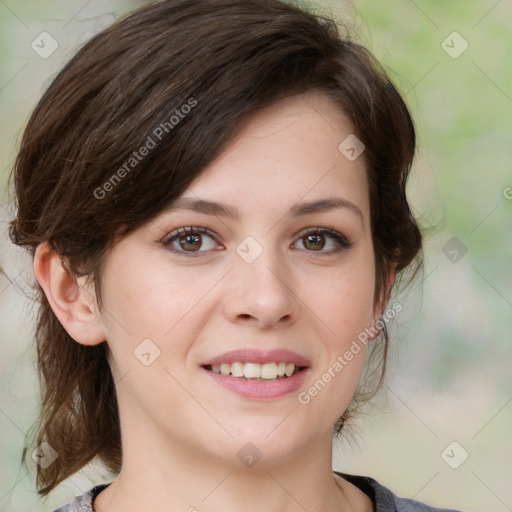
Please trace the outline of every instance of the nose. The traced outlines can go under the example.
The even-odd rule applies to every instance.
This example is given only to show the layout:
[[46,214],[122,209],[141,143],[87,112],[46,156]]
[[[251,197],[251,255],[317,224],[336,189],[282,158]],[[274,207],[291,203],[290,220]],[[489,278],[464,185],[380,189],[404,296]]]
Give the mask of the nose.
[[249,263],[241,257],[236,256],[235,268],[230,272],[228,279],[229,284],[225,302],[225,313],[230,322],[250,325],[262,329],[266,329],[292,325],[297,320],[299,303],[297,298],[293,291],[293,285],[290,281],[290,273],[285,269],[285,264],[278,255],[272,255],[270,250],[265,250],[256,260]]

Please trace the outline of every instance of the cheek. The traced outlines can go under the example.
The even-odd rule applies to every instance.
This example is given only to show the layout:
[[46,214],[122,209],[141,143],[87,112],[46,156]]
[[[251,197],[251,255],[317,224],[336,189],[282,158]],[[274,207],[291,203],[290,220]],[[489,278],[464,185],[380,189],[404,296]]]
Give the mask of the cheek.
[[[162,364],[165,359],[176,360],[177,356],[183,359],[197,333],[202,327],[203,320],[212,312],[208,309],[207,293],[214,287],[217,278],[211,274],[199,275],[198,269],[189,268],[171,272],[170,266],[155,262],[142,265],[120,259],[120,263],[109,268],[103,283],[104,312],[103,318],[107,328],[107,341],[121,373],[134,368],[139,369],[140,364],[134,357],[143,341],[152,352],[160,351],[158,363]],[[151,340],[155,348],[145,340]]]
[[110,272],[104,284],[105,294],[105,305],[111,315],[125,324],[126,330],[145,336],[153,335],[161,337],[171,330],[200,300],[204,292],[204,279],[194,279],[194,275],[183,272],[171,272],[169,266],[146,261],[138,265],[125,261]]
[[352,268],[351,272],[341,272],[326,285],[324,293],[317,292],[318,296],[311,298],[318,307],[318,315],[321,319],[323,344],[319,359],[319,363],[306,386],[302,389],[297,398],[300,404],[308,409],[308,417],[315,416],[324,418],[327,425],[332,425],[348,406],[355,392],[363,370],[366,353],[366,344],[360,341],[359,337],[369,325],[373,303],[374,277],[367,267]]
[[355,337],[369,325],[373,308],[373,303],[375,280],[372,258],[360,258],[358,263],[341,268],[320,281],[316,280],[311,283],[310,290],[315,290],[309,299],[313,309],[324,322],[327,330],[331,334],[330,338],[336,340],[336,345],[340,348]]

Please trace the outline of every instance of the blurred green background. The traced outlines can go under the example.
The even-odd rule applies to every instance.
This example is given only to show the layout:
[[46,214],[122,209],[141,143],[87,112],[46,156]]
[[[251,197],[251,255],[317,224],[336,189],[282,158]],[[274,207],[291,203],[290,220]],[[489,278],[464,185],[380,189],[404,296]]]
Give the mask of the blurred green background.
[[[334,467],[345,472],[370,475],[399,494],[440,506],[487,512],[512,511],[512,400],[511,369],[512,256],[511,89],[511,0],[391,0],[321,1],[317,7],[347,24],[379,59],[404,94],[415,116],[419,138],[419,149],[409,185],[409,195],[416,215],[424,227],[435,226],[426,240],[424,276],[397,297],[405,306],[390,331],[393,337],[386,386],[355,424],[353,435],[335,446]],[[0,368],[0,511],[49,511],[109,476],[94,466],[63,483],[46,502],[38,500],[34,484],[34,465],[27,471],[20,463],[23,441],[36,416],[38,399],[32,342],[33,309],[26,297],[31,280],[30,259],[7,241],[7,222],[13,215],[6,184],[21,132],[28,116],[54,75],[82,43],[115,19],[145,2],[133,0],[75,0],[47,2],[0,0],[1,108],[0,169],[3,195],[0,205],[1,227],[0,320],[2,328]],[[58,42],[58,48],[45,59],[31,48],[31,43],[45,30]]]

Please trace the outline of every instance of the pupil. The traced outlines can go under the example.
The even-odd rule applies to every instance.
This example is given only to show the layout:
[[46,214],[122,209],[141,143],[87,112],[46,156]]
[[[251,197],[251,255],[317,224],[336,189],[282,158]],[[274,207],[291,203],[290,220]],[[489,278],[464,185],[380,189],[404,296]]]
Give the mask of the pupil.
[[180,244],[183,249],[189,249],[196,250],[200,248],[201,243],[201,239],[200,235],[187,235],[181,239],[180,240]]
[[[325,242],[322,238],[322,235],[308,235],[306,238],[306,247],[316,249],[321,249],[325,246]],[[312,243],[314,247],[307,247],[311,245]],[[321,244],[319,245],[314,245],[316,244]]]

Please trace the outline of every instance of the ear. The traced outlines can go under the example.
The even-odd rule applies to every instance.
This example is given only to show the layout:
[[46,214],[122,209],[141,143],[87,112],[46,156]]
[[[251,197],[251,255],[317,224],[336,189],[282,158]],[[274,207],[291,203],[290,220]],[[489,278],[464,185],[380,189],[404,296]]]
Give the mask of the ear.
[[92,285],[85,285],[85,278],[76,278],[70,274],[59,255],[51,249],[48,243],[44,242],[37,247],[34,257],[34,271],[36,278],[43,290],[54,313],[69,335],[77,342],[84,345],[95,345],[105,341],[105,332],[96,305],[96,298]]
[[[389,300],[395,276],[396,263],[388,262],[387,267],[386,281],[384,289],[379,301],[375,303],[371,320],[371,324],[370,326],[380,332],[381,329],[376,325],[379,319],[383,312],[384,308]],[[378,332],[374,337],[368,339],[373,339],[378,336]]]

